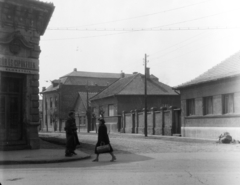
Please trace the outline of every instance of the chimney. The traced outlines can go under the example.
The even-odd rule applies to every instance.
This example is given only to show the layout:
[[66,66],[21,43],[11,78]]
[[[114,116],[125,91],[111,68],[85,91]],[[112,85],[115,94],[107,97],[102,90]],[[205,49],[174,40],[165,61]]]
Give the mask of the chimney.
[[125,77],[125,73],[121,71],[121,78],[124,78]]
[[74,68],[74,71],[77,71],[77,68]]
[[146,68],[146,78],[150,78],[150,68]]

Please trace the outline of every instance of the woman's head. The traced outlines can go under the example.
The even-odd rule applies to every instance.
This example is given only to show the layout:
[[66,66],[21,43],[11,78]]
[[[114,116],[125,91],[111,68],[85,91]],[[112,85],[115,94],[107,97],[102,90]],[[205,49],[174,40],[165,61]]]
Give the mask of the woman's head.
[[68,114],[70,117],[74,117],[75,116],[75,112],[72,110],[71,111],[70,110]]
[[106,121],[102,118],[99,118],[98,120],[100,124],[104,124],[105,122]]

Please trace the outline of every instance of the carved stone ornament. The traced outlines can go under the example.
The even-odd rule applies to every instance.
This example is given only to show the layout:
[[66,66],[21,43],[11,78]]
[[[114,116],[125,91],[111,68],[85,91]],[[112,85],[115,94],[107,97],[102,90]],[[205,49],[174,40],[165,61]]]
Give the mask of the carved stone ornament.
[[8,45],[9,50],[12,54],[16,55],[19,54],[22,49],[26,49],[30,51],[33,50],[34,46],[34,44],[26,40],[24,36],[22,35],[20,31],[16,31],[0,39],[0,44]]
[[9,49],[11,53],[14,53],[12,54],[16,55],[20,52],[22,45],[20,40],[18,39],[14,39],[9,45]]

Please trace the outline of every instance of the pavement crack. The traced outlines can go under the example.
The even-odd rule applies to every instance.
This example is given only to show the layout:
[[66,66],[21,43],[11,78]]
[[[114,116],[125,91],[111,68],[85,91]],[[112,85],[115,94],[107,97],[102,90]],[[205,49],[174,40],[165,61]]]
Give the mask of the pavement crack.
[[24,178],[15,178],[11,179],[6,180],[8,181],[15,181],[23,179]]
[[205,184],[205,183],[201,181],[198,177],[193,176],[189,171],[185,170],[185,172],[189,174],[190,178],[194,178],[198,180],[201,184]]
[[190,177],[191,179],[193,175],[189,172],[186,170],[184,171],[190,175]]

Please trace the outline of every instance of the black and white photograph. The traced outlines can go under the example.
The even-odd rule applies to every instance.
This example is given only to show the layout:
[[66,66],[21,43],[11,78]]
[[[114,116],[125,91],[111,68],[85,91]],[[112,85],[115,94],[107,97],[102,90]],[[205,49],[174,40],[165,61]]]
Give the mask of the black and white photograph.
[[240,185],[240,0],[234,0],[22,0],[0,0],[0,185],[175,185]]

